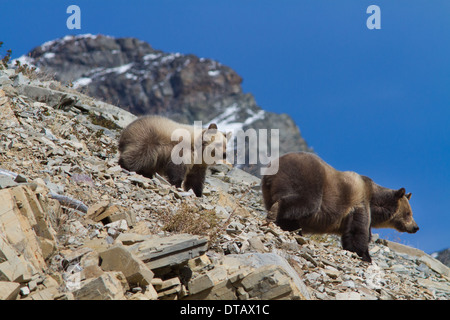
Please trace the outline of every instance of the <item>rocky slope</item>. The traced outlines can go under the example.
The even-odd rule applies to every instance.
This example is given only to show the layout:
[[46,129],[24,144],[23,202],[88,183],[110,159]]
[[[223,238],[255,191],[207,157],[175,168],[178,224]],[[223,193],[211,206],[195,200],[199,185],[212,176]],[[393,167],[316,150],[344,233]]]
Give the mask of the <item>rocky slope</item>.
[[238,169],[222,165],[213,167],[208,175],[204,197],[198,199],[190,192],[175,189],[161,177],[148,179],[118,167],[117,139],[120,129],[136,117],[132,114],[66,87],[55,81],[32,80],[10,69],[0,71],[0,299],[266,299],[306,299],[311,300],[358,299],[448,299],[450,295],[450,269],[422,251],[374,237],[370,247],[373,264],[362,262],[356,255],[342,249],[339,240],[332,236],[301,237],[293,233],[284,232],[274,225],[266,225],[258,178]]
[[[242,78],[232,69],[214,60],[201,58],[191,54],[169,53],[153,49],[148,43],[132,38],[115,38],[99,35],[65,36],[67,37],[48,42],[32,50],[29,54],[18,59],[24,64],[34,65],[53,76],[64,84],[72,82],[75,87],[92,96],[114,104],[136,115],[151,114],[159,114],[169,116],[175,120],[189,124],[200,120],[204,123],[217,122],[221,130],[246,129],[280,129],[280,153],[309,150],[307,145],[294,121],[286,114],[277,114],[261,110],[251,93],[243,93],[241,86]],[[243,165],[242,168],[255,174],[259,174],[259,165],[253,166]]]

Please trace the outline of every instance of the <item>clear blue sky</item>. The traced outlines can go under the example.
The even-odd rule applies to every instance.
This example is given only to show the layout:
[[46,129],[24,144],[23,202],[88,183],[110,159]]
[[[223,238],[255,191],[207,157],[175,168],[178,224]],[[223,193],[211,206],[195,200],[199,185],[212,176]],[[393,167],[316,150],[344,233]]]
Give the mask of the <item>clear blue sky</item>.
[[[135,37],[148,42],[156,49],[173,52],[192,53],[202,57],[213,58],[232,68],[243,77],[243,88],[254,95],[258,104],[265,110],[289,114],[294,118],[306,140],[322,158],[339,170],[351,170],[369,176],[379,184],[396,189],[402,187],[413,193],[411,203],[415,217],[421,229],[417,234],[407,235],[384,231],[379,232],[382,236],[414,246],[430,253],[450,246],[450,0],[370,0],[324,0],[304,1],[226,0],[90,1],[15,1],[2,2],[0,14],[0,40],[5,42],[4,48],[11,48],[16,58],[44,42],[67,35],[80,33],[105,34],[117,37]],[[81,7],[81,30],[68,30],[66,9],[72,3]],[[381,8],[381,30],[368,30],[366,8],[373,3]]]

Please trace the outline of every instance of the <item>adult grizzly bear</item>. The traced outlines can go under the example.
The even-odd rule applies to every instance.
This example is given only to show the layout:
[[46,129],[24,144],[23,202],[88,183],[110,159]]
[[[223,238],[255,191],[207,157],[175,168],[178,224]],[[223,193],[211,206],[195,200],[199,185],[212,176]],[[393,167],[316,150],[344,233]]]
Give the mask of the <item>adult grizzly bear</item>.
[[301,152],[287,154],[279,158],[279,171],[274,175],[267,175],[262,177],[262,189],[265,206],[268,212],[267,221],[273,221],[284,230],[291,231],[301,228],[304,233],[334,233],[342,236],[341,241],[344,249],[357,253],[364,261],[371,262],[368,247],[371,235],[370,228],[393,228],[401,232],[416,233],[419,228],[413,218],[409,201],[411,193],[405,195],[405,189],[393,190],[379,186],[369,178],[350,171],[343,172],[336,170],[317,156],[310,153]]
[[145,116],[137,119],[127,126],[121,134],[119,141],[119,150],[120,154],[119,163],[123,168],[150,178],[152,178],[156,172],[167,177],[169,182],[177,187],[181,187],[184,180],[184,190],[192,189],[198,197],[202,196],[203,186],[208,165],[226,158],[226,148],[227,138],[225,134],[217,130],[216,124],[211,124],[207,129],[203,129],[188,125],[181,124],[161,116]]

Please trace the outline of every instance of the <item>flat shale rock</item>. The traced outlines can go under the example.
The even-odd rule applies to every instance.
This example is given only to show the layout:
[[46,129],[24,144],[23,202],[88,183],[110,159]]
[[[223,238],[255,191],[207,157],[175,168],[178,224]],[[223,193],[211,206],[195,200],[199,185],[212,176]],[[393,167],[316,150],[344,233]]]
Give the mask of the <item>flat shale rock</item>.
[[125,298],[124,292],[128,288],[126,284],[125,277],[122,272],[105,272],[100,276],[96,278],[92,278],[80,283],[80,288],[72,291],[74,298],[78,300],[124,300]]
[[166,237],[156,237],[130,246],[128,249],[132,252],[146,264],[148,268],[152,270],[177,265],[204,254],[207,250],[208,240],[209,239],[187,234],[179,234]]

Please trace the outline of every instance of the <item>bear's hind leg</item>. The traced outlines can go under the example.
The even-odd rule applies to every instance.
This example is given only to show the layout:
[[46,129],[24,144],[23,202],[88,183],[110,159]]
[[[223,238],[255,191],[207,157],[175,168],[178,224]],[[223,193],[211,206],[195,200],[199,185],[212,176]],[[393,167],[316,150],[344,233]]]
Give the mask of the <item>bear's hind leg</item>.
[[361,207],[356,209],[351,213],[350,213],[347,219],[344,231],[342,235],[342,245],[343,249],[357,253],[362,259],[364,261],[371,263],[371,258],[368,250],[369,246],[370,230],[370,224],[369,213],[367,209]]
[[298,229],[302,227],[302,223],[306,221],[319,210],[319,203],[316,201],[307,201],[299,196],[297,195],[292,195],[281,198],[278,202],[278,212],[276,216],[276,224],[282,229],[286,231],[293,231]]

